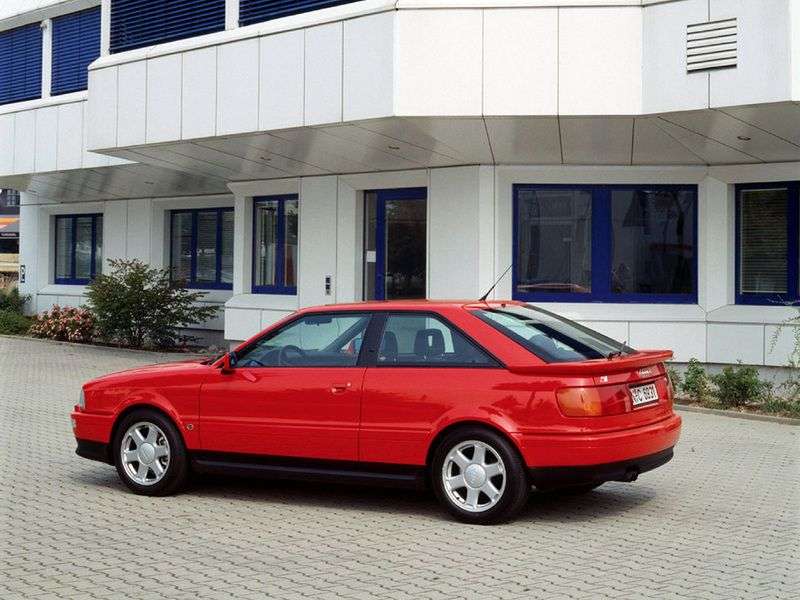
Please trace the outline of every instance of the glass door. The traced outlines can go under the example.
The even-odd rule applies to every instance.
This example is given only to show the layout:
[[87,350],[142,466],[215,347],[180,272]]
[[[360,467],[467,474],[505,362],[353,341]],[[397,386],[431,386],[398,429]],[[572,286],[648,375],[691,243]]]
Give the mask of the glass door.
[[406,188],[404,189],[370,191],[365,193],[364,300],[418,299],[426,297],[426,241],[427,219],[427,188]]

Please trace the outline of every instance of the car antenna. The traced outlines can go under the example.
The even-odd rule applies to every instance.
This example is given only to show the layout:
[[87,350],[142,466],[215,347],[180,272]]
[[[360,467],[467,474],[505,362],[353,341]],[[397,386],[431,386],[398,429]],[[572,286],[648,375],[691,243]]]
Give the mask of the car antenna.
[[508,267],[501,275],[486,292],[486,293],[481,296],[479,300],[481,302],[486,302],[489,295],[496,287],[506,274],[510,271],[513,263],[508,266]]

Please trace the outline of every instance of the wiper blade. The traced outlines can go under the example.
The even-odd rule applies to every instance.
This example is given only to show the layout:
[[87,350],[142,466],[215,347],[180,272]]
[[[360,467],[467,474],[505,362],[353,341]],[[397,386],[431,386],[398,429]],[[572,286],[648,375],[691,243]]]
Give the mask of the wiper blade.
[[618,351],[613,351],[608,353],[605,357],[609,360],[611,360],[614,358],[621,357],[625,353],[621,350],[616,350]]

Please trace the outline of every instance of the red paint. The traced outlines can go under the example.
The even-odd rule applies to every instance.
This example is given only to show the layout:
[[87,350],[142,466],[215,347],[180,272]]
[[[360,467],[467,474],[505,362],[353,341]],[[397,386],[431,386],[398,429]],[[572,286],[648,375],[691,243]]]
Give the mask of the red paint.
[[[529,466],[591,465],[624,460],[659,452],[677,443],[681,419],[673,413],[671,394],[662,362],[672,356],[668,351],[643,351],[627,357],[548,365],[470,313],[475,303],[407,301],[363,303],[303,309],[301,314],[335,311],[425,311],[438,314],[468,335],[505,366],[497,368],[407,367],[292,367],[236,368],[229,374],[221,372],[222,360],[212,364],[185,362],[141,368],[102,377],[85,384],[86,410],[73,410],[76,438],[109,443],[115,421],[123,411],[135,406],[150,406],[164,411],[177,424],[189,449],[269,455],[417,465],[425,464],[431,444],[444,428],[464,422],[479,422],[504,432],[517,446]],[[565,416],[556,398],[560,389],[596,387],[612,408],[598,416]],[[661,401],[634,410],[627,386],[655,381]],[[281,327],[285,319],[254,338]]]

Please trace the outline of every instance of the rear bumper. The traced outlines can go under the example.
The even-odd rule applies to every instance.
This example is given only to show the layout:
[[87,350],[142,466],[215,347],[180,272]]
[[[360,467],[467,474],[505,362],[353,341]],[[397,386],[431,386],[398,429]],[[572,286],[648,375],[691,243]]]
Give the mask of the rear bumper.
[[631,460],[655,454],[675,446],[679,438],[681,426],[681,417],[673,413],[663,420],[643,426],[611,432],[595,433],[547,434],[519,434],[517,440],[528,468],[594,466]]
[[108,444],[89,440],[77,439],[77,443],[76,454],[81,457],[92,460],[103,462],[109,464],[113,464],[110,458]]
[[543,490],[587,484],[597,484],[609,481],[619,481],[628,482],[635,481],[640,474],[654,469],[667,463],[673,458],[673,448],[669,448],[653,454],[618,462],[576,467],[551,467],[533,468],[529,470],[532,483],[539,489]]

